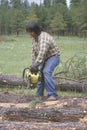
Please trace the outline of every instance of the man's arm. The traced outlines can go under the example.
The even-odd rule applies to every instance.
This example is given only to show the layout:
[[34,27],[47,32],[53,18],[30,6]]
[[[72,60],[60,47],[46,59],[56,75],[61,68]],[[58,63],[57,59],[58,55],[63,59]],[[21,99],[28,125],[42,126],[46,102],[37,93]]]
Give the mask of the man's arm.
[[49,49],[49,43],[46,42],[48,41],[42,40],[40,44],[40,49],[37,57],[36,62],[43,63],[46,57],[46,55]]

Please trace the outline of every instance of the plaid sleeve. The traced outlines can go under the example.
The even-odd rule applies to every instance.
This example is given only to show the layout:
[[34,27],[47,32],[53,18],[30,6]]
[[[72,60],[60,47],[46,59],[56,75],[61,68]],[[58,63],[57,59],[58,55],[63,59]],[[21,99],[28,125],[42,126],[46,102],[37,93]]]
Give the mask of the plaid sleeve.
[[33,42],[32,44],[32,64],[35,62],[36,58],[34,48]]
[[35,56],[33,52],[33,49],[32,51],[32,64],[35,60]]
[[41,63],[45,61],[44,60],[46,57],[47,52],[49,47],[49,45],[46,40],[42,39],[40,42],[40,48],[36,61],[37,62]]

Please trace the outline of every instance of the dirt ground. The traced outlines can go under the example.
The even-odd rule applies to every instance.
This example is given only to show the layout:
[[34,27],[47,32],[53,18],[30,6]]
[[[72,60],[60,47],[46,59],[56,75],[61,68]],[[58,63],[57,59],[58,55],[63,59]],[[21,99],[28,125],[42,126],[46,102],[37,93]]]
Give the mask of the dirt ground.
[[87,98],[75,97],[61,97],[56,101],[46,101],[45,98],[41,101],[41,100],[37,102],[34,96],[25,95],[21,94],[4,93],[0,93],[0,130],[87,130]]

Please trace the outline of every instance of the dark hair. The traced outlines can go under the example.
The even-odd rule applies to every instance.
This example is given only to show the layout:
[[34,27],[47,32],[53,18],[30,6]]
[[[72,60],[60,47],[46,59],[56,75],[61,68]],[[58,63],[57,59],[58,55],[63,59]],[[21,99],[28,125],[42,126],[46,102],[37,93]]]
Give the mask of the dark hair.
[[39,26],[37,22],[31,22],[27,24],[26,27],[26,31],[29,32],[34,32],[38,35],[40,35],[41,31],[41,27]]

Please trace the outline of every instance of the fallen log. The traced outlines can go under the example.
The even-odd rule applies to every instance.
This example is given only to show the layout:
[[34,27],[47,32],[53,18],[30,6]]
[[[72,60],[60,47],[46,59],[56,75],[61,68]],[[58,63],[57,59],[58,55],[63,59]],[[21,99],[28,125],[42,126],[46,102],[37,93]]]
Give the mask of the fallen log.
[[39,109],[35,109],[23,108],[25,109],[21,108],[17,108],[19,109],[12,108],[12,110],[10,107],[10,109],[3,113],[2,118],[3,120],[12,121],[21,121],[30,122],[31,120],[34,121],[42,122],[43,121],[61,122],[78,122],[85,117],[86,119],[87,117],[87,111],[85,109],[81,108],[62,108],[58,109],[60,108],[57,109],[53,108]]
[[87,82],[80,82],[80,79],[79,81],[77,80],[73,80],[63,79],[59,79],[55,78],[56,87],[57,85],[58,87],[61,91],[67,91],[68,90],[82,92],[86,92],[87,90]]
[[8,75],[0,74],[0,84],[2,85],[6,85],[11,86],[9,85],[16,86],[26,85],[26,84],[23,79],[22,76],[12,75]]
[[[58,77],[53,77],[55,78],[55,82],[58,89],[66,91],[64,90],[70,90],[74,91],[72,90],[76,91],[83,92],[87,91],[87,82],[82,82],[81,80],[81,83],[79,79],[79,81],[74,80],[60,79],[56,78]],[[27,83],[23,80],[22,76],[12,75],[8,75],[0,74],[0,85],[16,86],[26,86]]]
[[64,123],[52,122],[53,123],[49,122],[32,122],[34,121],[28,122],[14,122],[4,121],[6,122],[2,121],[0,123],[0,129],[3,130],[87,130],[87,125],[85,123],[81,122],[71,122],[67,123],[69,122]]

